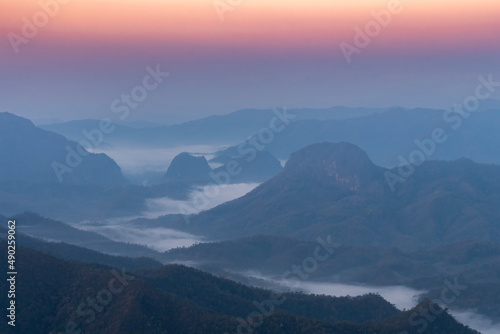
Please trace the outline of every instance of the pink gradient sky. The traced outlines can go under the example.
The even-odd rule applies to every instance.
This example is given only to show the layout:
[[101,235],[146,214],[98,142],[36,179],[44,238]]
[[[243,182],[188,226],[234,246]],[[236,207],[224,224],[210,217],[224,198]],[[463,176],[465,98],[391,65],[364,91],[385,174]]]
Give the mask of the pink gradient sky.
[[23,16],[29,19],[40,10],[39,0],[19,0],[3,4],[0,13],[0,69],[3,74],[0,85],[4,109],[32,118],[59,118],[64,119],[106,117],[111,101],[140,82],[146,66],[159,64],[172,75],[158,90],[152,93],[133,117],[175,122],[247,107],[326,107],[335,105],[386,106],[394,105],[444,107],[470,94],[479,74],[500,73],[500,2],[496,0],[400,0],[403,12],[393,16],[390,24],[360,54],[354,55],[352,64],[347,64],[339,47],[340,42],[352,43],[355,26],[362,27],[372,19],[370,12],[385,9],[390,1],[374,0],[301,1],[297,0],[244,0],[220,20],[211,0],[73,0],[59,7],[59,11],[18,54],[14,53],[7,37],[10,32],[21,34]]

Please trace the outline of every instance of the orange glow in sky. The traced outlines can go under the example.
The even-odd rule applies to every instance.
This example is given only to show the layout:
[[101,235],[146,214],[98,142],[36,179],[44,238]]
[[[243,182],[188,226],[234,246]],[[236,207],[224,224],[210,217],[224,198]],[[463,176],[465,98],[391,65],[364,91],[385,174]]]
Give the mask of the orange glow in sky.
[[[354,26],[362,27],[372,19],[371,11],[379,11],[395,0],[320,0],[312,1],[286,0],[250,0],[232,1],[233,5],[227,0],[72,0],[60,5],[58,11],[43,29],[43,37],[54,40],[70,38],[85,41],[104,41],[109,40],[126,42],[143,41],[162,43],[181,41],[212,45],[230,44],[268,47],[284,45],[330,45],[344,41],[352,41]],[[401,13],[393,16],[390,24],[381,35],[381,45],[413,48],[431,44],[436,47],[471,46],[497,42],[500,25],[500,1],[496,0],[400,0]],[[0,31],[4,36],[10,32],[20,33],[23,24],[22,17],[30,19],[41,9],[40,3],[51,3],[57,0],[18,0],[3,3],[0,13]],[[223,19],[216,9],[219,4]]]

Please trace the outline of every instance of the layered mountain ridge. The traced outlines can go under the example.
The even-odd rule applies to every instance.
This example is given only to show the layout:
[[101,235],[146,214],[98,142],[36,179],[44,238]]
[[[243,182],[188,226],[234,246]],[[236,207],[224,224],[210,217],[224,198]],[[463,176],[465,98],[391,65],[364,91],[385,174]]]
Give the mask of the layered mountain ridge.
[[474,239],[500,242],[500,210],[497,205],[500,192],[500,166],[478,164],[466,159],[449,162],[439,161],[430,161],[414,168],[414,172],[396,185],[393,192],[386,178],[386,172],[398,174],[397,168],[391,170],[375,166],[358,146],[346,143],[323,143],[311,145],[293,154],[282,172],[242,197],[205,212],[189,217],[191,224],[187,225],[182,217],[173,215],[159,218],[157,223],[218,239],[229,239],[264,234],[293,237],[313,241],[319,236],[331,235],[338,242],[355,245],[394,246],[403,249],[418,249],[434,247],[448,243]]
[[75,142],[70,141],[61,135],[40,129],[28,120],[9,113],[0,113],[0,158],[3,162],[0,167],[0,181],[11,180],[54,182],[62,182],[68,184],[121,184],[125,183],[120,167],[110,158],[104,154],[93,154]]

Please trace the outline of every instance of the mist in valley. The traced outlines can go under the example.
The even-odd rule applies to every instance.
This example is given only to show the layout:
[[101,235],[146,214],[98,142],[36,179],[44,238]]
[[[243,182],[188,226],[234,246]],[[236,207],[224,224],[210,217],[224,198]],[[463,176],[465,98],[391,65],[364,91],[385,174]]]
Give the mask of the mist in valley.
[[242,197],[257,187],[259,183],[240,183],[242,184],[214,185],[216,184],[199,187],[191,192],[188,200],[174,200],[168,197],[162,198],[146,199],[147,210],[141,215],[146,218],[156,218],[163,215],[172,214],[185,214],[183,213],[195,214],[215,207],[226,202]]
[[[130,221],[139,218],[154,219],[164,215],[175,214],[196,214],[243,196],[257,187],[259,183],[247,183],[218,185],[214,184],[204,186],[195,186],[186,200],[177,200],[169,197],[149,198],[145,200],[146,209],[140,215],[95,221],[83,221],[72,225],[83,230],[93,231],[115,241],[144,245],[160,252],[179,247],[188,247],[205,239],[201,236],[197,236],[167,228],[159,227],[139,226]],[[104,148],[94,151],[94,153],[105,153],[114,159],[122,170],[125,176],[137,181],[147,187],[151,181],[146,178],[153,177],[153,183],[159,183],[175,156],[183,152],[189,152],[194,155],[202,155],[209,159],[213,157],[212,153],[222,148],[220,147],[201,145],[195,146],[182,146],[171,148]],[[220,164],[211,164],[212,169]]]
[[495,322],[489,318],[478,313],[473,310],[450,310],[450,312],[456,320],[462,323],[467,325],[483,334],[496,334],[500,333],[500,322]]
[[[136,183],[145,185],[159,183],[166,172],[174,157],[183,152],[188,152],[194,155],[203,155],[209,160],[213,157],[213,153],[225,148],[225,146],[199,145],[192,145],[188,146],[180,146],[165,148],[159,148],[139,147],[135,148],[129,147],[109,147],[101,146],[92,150],[93,153],[104,153],[113,159],[121,167],[124,176]],[[219,164],[213,164],[212,168],[221,166]]]
[[[353,285],[333,283],[302,281],[280,281],[280,283],[286,286],[308,294],[316,294],[334,296],[360,296],[370,293],[374,293],[378,294],[401,310],[407,310],[413,308],[418,304],[420,295],[426,292],[426,291],[403,286],[381,286]],[[478,331],[483,334],[496,334],[500,333],[500,323],[495,323],[489,318],[478,313],[473,310],[454,310],[452,305],[440,305],[444,308],[450,307],[450,313],[460,322]]]
[[206,241],[202,236],[197,236],[187,233],[163,227],[157,227],[143,226],[133,223],[132,220],[139,218],[143,218],[154,219],[164,215],[185,213],[186,208],[192,215],[207,210],[229,201],[236,199],[246,194],[256,188],[260,184],[254,183],[249,184],[234,184],[217,186],[219,192],[217,196],[210,196],[214,186],[205,186],[197,188],[189,195],[189,199],[184,201],[176,200],[167,197],[163,198],[147,199],[146,202],[147,210],[140,215],[131,217],[123,218],[110,219],[99,221],[86,221],[72,225],[83,230],[93,231],[115,241],[144,245],[160,252],[179,247],[188,247],[194,244]]
[[[408,310],[413,308],[419,304],[421,295],[426,293],[426,290],[420,290],[405,286],[375,286],[363,284],[348,284],[329,282],[317,282],[309,280],[292,279],[284,280],[264,275],[259,272],[252,270],[243,272],[239,272],[238,276],[255,278],[254,285],[281,291],[294,291],[317,295],[324,295],[337,297],[348,296],[354,297],[369,294],[377,294],[381,296],[400,310]],[[500,333],[500,323],[494,321],[488,317],[478,313],[473,310],[459,310],[451,308],[454,305],[440,305],[444,308],[449,308],[449,311],[456,320],[478,331],[483,334],[496,334]],[[263,284],[258,282],[264,282],[270,285]],[[185,264],[195,266],[198,264]]]
[[200,242],[203,242],[203,238],[194,235],[171,229],[160,227],[143,227],[127,223],[127,221],[116,220],[108,222],[96,223],[78,224],[73,226],[81,229],[98,233],[112,240],[122,242],[136,244],[146,246],[159,252],[163,252],[173,248],[184,247],[188,247]]

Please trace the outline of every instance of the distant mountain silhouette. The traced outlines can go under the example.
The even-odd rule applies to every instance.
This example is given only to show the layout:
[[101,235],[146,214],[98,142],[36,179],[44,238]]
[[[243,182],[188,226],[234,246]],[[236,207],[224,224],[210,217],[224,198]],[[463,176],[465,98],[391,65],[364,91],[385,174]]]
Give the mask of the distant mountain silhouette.
[[500,208],[497,200],[500,193],[500,166],[478,164],[466,159],[449,162],[429,161],[414,169],[414,173],[396,185],[393,193],[386,179],[387,172],[399,175],[397,169],[389,170],[373,165],[364,152],[354,145],[343,143],[325,143],[311,145],[293,154],[282,173],[264,183],[243,197],[192,217],[188,226],[180,216],[166,216],[158,219],[162,224],[218,239],[228,239],[263,234],[289,236],[313,241],[319,236],[331,235],[339,242],[352,245],[395,246],[404,249],[428,248],[448,243],[474,239],[500,242]]
[[493,110],[498,112],[499,110],[500,112],[500,100],[494,99],[486,99],[488,100],[481,101],[479,108],[480,111],[489,111]]
[[53,182],[13,181],[2,181],[0,185],[0,213],[7,215],[13,215],[27,211],[34,212],[47,217],[67,221],[96,220],[110,218],[135,216],[140,215],[148,208],[145,201],[150,198],[158,198],[167,197],[178,200],[186,200],[191,190],[190,186],[181,182],[168,182],[163,184],[151,186],[125,185],[109,185],[105,184],[99,185],[71,185],[64,183]]
[[[142,128],[121,122],[117,122],[115,131],[105,137],[105,143],[117,146],[128,146],[169,147],[183,145],[232,145],[244,140],[248,137],[269,126],[271,119],[276,116],[271,109],[243,109],[224,115],[215,115],[175,125],[152,127],[150,123],[147,128]],[[321,109],[305,108],[288,110],[295,116],[294,120],[309,120],[344,119],[364,116],[385,111],[385,108],[352,108],[339,106],[330,108]],[[41,128],[61,134],[72,140],[79,141],[86,138],[82,135],[82,130],[95,128],[99,126],[99,120],[86,119],[60,123],[40,125]]]
[[205,157],[197,157],[187,153],[181,153],[173,159],[164,177],[164,181],[180,181],[192,184],[205,184],[211,181],[209,174],[212,170],[209,165]]
[[227,183],[231,184],[238,183],[261,183],[280,173],[283,169],[280,162],[273,155],[266,151],[255,151],[252,156],[238,156],[234,157],[228,156],[220,156],[211,162],[221,163],[223,165],[212,170],[204,156],[197,157],[187,153],[181,153],[174,158],[165,175],[164,181],[171,181],[183,182],[193,185],[203,185],[211,183]]
[[[467,157],[481,163],[493,163],[500,164],[500,155],[490,153],[495,151],[500,141],[500,133],[495,125],[500,123],[500,105],[498,101],[488,100],[481,103],[484,111],[471,113],[468,118],[463,118],[458,114],[450,114],[444,110],[419,108],[408,110],[400,108],[394,108],[382,113],[374,113],[363,117],[338,120],[299,120],[292,122],[267,145],[266,149],[279,159],[288,159],[292,153],[308,145],[324,142],[350,142],[365,150],[374,163],[380,166],[391,168],[397,166],[401,163],[399,156],[407,159],[412,152],[420,149],[415,142],[431,138],[434,129],[443,129],[447,136],[447,141],[437,144],[433,153],[425,156],[426,160],[454,160],[463,157]],[[217,153],[221,155],[230,155],[236,153],[239,143]]]
[[91,154],[82,147],[78,147],[77,143],[69,141],[62,136],[36,127],[32,122],[24,118],[8,113],[0,113],[0,160],[4,163],[0,164],[0,181],[11,180],[36,181],[61,181],[68,184],[120,184],[125,182],[119,167],[113,160],[104,154]]
[[[391,168],[400,164],[399,155],[406,157],[417,148],[415,141],[430,137],[434,129],[441,128],[445,130],[448,138],[427,160],[437,159],[454,160],[465,156],[479,162],[500,164],[500,158],[493,153],[500,138],[496,126],[500,121],[500,100],[486,100],[481,102],[479,112],[474,112],[467,118],[463,118],[457,114],[448,114],[447,110],[422,108],[406,109],[398,107],[390,108],[357,108],[337,107],[326,109],[292,109],[287,112],[295,117],[283,130],[276,134],[273,140],[265,148],[280,160],[287,160],[292,153],[307,145],[323,142],[350,142],[362,147],[377,165]],[[226,115],[212,116],[176,125],[141,128],[121,123],[116,125],[116,130],[105,138],[105,144],[126,147],[171,147],[185,145],[235,145],[218,153],[233,156],[238,155],[237,146],[249,137],[270,126],[270,121],[275,116],[272,110],[243,109]],[[100,120],[81,120],[40,126],[43,128],[63,135],[70,139],[79,141],[85,138],[81,131],[98,127]]]

